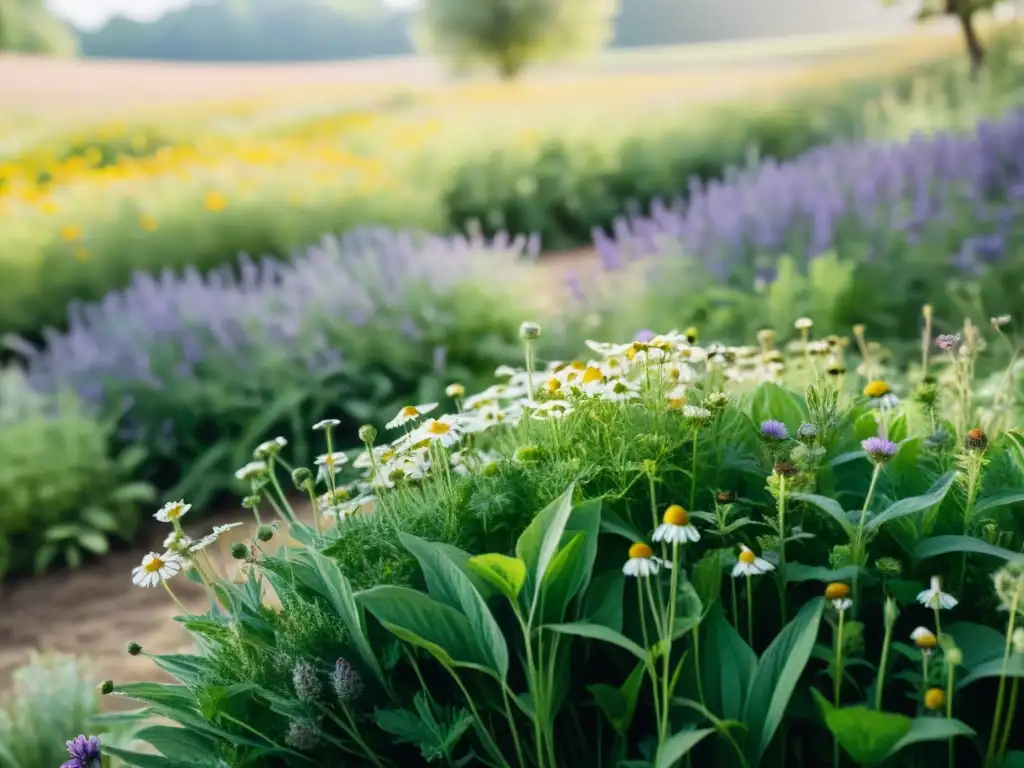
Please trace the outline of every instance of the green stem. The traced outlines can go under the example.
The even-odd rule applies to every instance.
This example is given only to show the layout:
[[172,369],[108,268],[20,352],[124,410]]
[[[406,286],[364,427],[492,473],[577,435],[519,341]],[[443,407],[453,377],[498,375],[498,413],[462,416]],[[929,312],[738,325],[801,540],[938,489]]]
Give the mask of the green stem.
[[892,623],[886,620],[886,624],[880,661],[878,681],[876,685],[875,700],[875,707],[878,712],[882,710],[885,676],[886,676],[889,650],[891,641]]
[[[968,480],[967,497],[964,512],[964,529],[962,533],[966,536],[970,536],[970,531],[977,492],[977,483],[980,472],[980,452],[975,452],[972,456],[970,466],[968,470]],[[964,591],[967,569],[968,553],[964,550],[961,557],[961,563],[959,589],[959,596],[962,601],[964,597]]]
[[873,498],[882,467],[882,463],[875,463],[869,487],[861,512],[853,546],[854,564],[855,568],[852,579],[853,593],[853,609],[855,613],[860,603],[858,577],[860,568],[865,554],[863,550],[863,533],[868,511]]
[[511,768],[505,759],[481,717],[469,692],[454,669],[445,664],[441,665],[448,671],[465,697],[477,727],[477,731],[485,747],[491,755],[495,759],[505,768]]
[[[955,674],[955,665],[947,663],[947,679],[946,702],[946,716],[947,720],[951,720],[953,707]],[[947,748],[948,754],[948,768],[955,768],[955,744],[954,737],[949,737]]]
[[997,757],[997,765],[1002,765],[1004,761],[1013,724],[1019,691],[1020,681],[1020,677],[1015,677],[1011,685],[1011,690],[1005,723]]
[[671,654],[676,604],[676,595],[678,583],[679,561],[679,546],[677,542],[672,543],[672,563],[666,620],[663,632],[664,655],[663,660],[662,698],[663,706],[659,727],[659,740],[658,751],[659,755],[669,735],[669,720],[670,682],[672,674],[671,667]]
[[732,597],[732,622],[735,629],[739,632],[739,616],[738,599],[736,585],[736,578],[731,576],[730,582]]
[[753,635],[753,609],[752,586],[752,578],[749,572],[746,576],[746,585],[748,637],[748,642],[752,650],[754,646]]
[[511,710],[509,702],[509,692],[507,684],[503,682],[501,684],[505,714],[509,726],[520,767],[525,768],[526,764],[520,741],[514,719]]
[[697,476],[696,471],[698,452],[698,442],[699,430],[695,426],[692,440],[691,463],[690,472],[691,470],[691,484],[689,506],[689,511],[691,512],[695,509],[697,486]]
[[785,574],[786,562],[785,540],[786,536],[785,522],[786,508],[786,477],[779,475],[779,481],[777,506],[778,504],[779,532],[779,563],[778,572],[780,595],[780,606],[781,618],[780,631],[788,622],[788,614],[786,600],[786,578]]
[[700,656],[699,623],[692,631],[693,635],[694,657],[695,671],[699,698],[701,702],[702,706],[706,706],[705,696],[703,686]]
[[[839,610],[838,623],[834,641],[835,649],[835,663],[833,685],[833,702],[835,707],[839,708],[841,697],[841,687],[843,675],[843,633],[845,610]],[[840,760],[839,740],[834,736],[833,741],[833,751],[834,767],[838,768]]]
[[1018,589],[1014,594],[1011,603],[1005,643],[1004,654],[1001,670],[994,713],[992,720],[992,728],[986,752],[985,768],[993,768],[998,734],[1002,720],[1003,701],[1005,693],[1006,678],[1012,643],[1012,638],[1020,593]]
[[941,639],[941,631],[940,608],[937,600],[934,607],[934,611],[936,630],[936,637]]

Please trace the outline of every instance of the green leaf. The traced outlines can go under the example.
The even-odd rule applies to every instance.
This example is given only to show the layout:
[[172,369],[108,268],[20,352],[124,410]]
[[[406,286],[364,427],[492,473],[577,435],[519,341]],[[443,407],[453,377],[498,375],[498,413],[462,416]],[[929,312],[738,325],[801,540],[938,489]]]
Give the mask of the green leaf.
[[509,599],[515,602],[526,580],[526,564],[520,559],[499,554],[486,554],[472,557],[468,564],[471,570],[490,584]]
[[888,439],[895,443],[899,444],[906,439],[908,432],[907,418],[905,413],[899,413],[895,419],[889,424],[888,433]]
[[599,640],[613,644],[629,652],[642,661],[646,662],[649,658],[649,653],[636,643],[623,635],[605,626],[579,622],[561,624],[545,625],[546,629],[561,633]]
[[898,742],[886,756],[887,759],[892,757],[901,750],[914,744],[926,742],[945,742],[958,736],[974,737],[975,731],[960,720],[935,717],[918,717],[913,719],[910,731]]
[[601,525],[601,531],[622,537],[631,543],[643,540],[643,535],[628,521],[623,518],[613,510],[604,510],[602,514]]
[[787,562],[786,567],[786,582],[797,583],[809,581],[818,581],[824,583],[830,583],[838,581],[852,581],[855,575],[864,584],[872,583],[878,579],[867,569],[854,566],[846,566],[839,569],[833,570],[823,566],[810,566],[796,562]]
[[1024,555],[988,543],[980,539],[969,536],[959,535],[947,535],[934,537],[921,542],[914,551],[913,555],[914,559],[925,559],[939,555],[957,552],[987,555],[1011,562],[1018,563],[1024,563]]
[[1024,491],[1016,490],[1002,492],[980,500],[977,503],[974,508],[974,515],[976,516],[984,513],[990,510],[1015,503],[1024,502]]
[[516,556],[526,563],[531,592],[530,615],[536,610],[542,584],[550,563],[558,549],[572,510],[572,500],[576,483],[572,483],[561,496],[556,499],[537,515],[519,538],[516,545]]
[[139,753],[103,744],[103,754],[112,757],[117,758],[130,768],[193,768],[196,763],[188,762],[176,762],[163,756]]
[[688,581],[680,581],[677,586],[676,605],[676,613],[673,628],[672,640],[674,640],[691,631],[700,623],[704,613],[704,606],[694,586]]
[[969,672],[982,663],[995,659],[1001,659],[1005,649],[1005,637],[1003,633],[990,627],[968,622],[958,622],[943,628],[943,632],[951,637],[963,655],[963,667]]
[[150,744],[163,755],[177,759],[195,760],[199,762],[209,760],[216,754],[217,744],[215,740],[191,729],[158,725],[153,725],[144,728],[134,734],[134,738]]
[[207,658],[203,656],[179,654],[164,654],[150,657],[153,662],[162,670],[187,686],[196,686],[204,676],[208,676],[213,671]]
[[542,588],[540,609],[538,614],[541,623],[555,623],[564,621],[566,609],[586,575],[586,553],[585,549],[586,535],[578,532],[566,545],[560,549],[550,564]]
[[598,575],[591,583],[586,592],[582,617],[586,623],[598,624],[608,627],[617,632],[621,632],[623,624],[623,605],[625,585],[625,577],[621,570],[617,568]]
[[311,549],[305,549],[295,555],[296,562],[307,564],[311,571],[319,577],[311,585],[330,605],[334,614],[340,618],[348,634],[349,640],[359,656],[361,661],[370,671],[384,689],[389,690],[378,661],[369,643],[365,628],[364,620],[350,583],[335,562]]
[[80,546],[87,551],[95,555],[101,556],[106,554],[109,550],[109,543],[106,537],[101,533],[91,530],[84,530],[78,536],[77,541]]
[[655,768],[672,768],[706,737],[715,732],[714,727],[695,730],[681,731],[668,738],[659,752]]
[[465,574],[430,542],[401,531],[399,538],[402,543],[418,560],[424,573],[431,594],[442,602],[458,610],[467,618],[482,651],[489,660],[488,667],[496,672],[501,680],[506,680],[509,664],[508,648],[501,630],[482,597]]
[[573,595],[586,593],[593,575],[593,570],[597,555],[598,543],[601,527],[603,503],[603,499],[599,497],[576,504],[573,508],[566,526],[566,532],[583,533],[586,537],[584,544],[583,561],[581,568],[578,573],[578,582],[571,591]]
[[733,720],[741,718],[751,682],[757,669],[757,656],[726,618],[721,603],[716,603],[710,607],[702,624],[701,651],[701,667],[699,671],[702,677],[707,708],[723,719]]
[[825,603],[824,598],[817,598],[806,603],[795,618],[780,632],[761,658],[751,684],[742,720],[750,727],[751,738],[748,747],[751,764],[758,764],[783,718],[787,706],[814,648]]
[[141,504],[153,502],[156,498],[156,493],[155,489],[151,484],[144,482],[132,482],[121,486],[115,489],[110,495],[109,500],[115,503],[126,503]]
[[60,542],[70,540],[76,540],[83,529],[81,525],[77,523],[64,523],[51,526],[45,530],[45,540],[49,542]]
[[[975,666],[958,684],[958,688],[963,688],[981,679],[992,678],[998,678],[1004,674],[1003,658],[999,657],[985,661]],[[1005,675],[1009,678],[1024,678],[1024,656],[1011,652],[1005,667]]]
[[382,625],[401,639],[426,650],[444,664],[469,665],[493,669],[492,659],[482,650],[469,619],[458,610],[415,590],[405,587],[382,585],[357,593],[355,599],[375,616]]
[[799,493],[793,493],[789,498],[796,501],[802,501],[816,507],[827,514],[834,520],[850,535],[854,534],[854,529],[841,505],[836,500],[815,494]]
[[903,715],[878,711],[864,706],[857,706],[838,708],[831,705],[818,690],[812,688],[812,693],[821,711],[826,725],[842,747],[858,765],[869,765],[879,763],[887,757],[912,728],[912,719]]
[[692,570],[692,582],[698,596],[704,606],[710,606],[720,599],[723,581],[724,557],[726,553],[734,556],[731,550],[715,549],[707,552],[694,566]]
[[940,503],[945,497],[957,476],[957,470],[951,470],[937,479],[925,494],[900,500],[884,511],[868,520],[865,527],[870,531],[876,530],[890,520],[902,517],[928,509]]
[[451,757],[452,750],[473,723],[473,717],[463,709],[443,708],[437,713],[423,692],[417,692],[414,698],[415,713],[406,709],[394,710],[375,709],[374,718],[378,727],[395,737],[397,743],[407,743],[419,747],[421,755],[427,763]]
[[108,510],[97,506],[89,506],[84,509],[81,514],[81,520],[95,529],[104,532],[109,533],[117,531],[120,525],[115,515]]
[[789,391],[772,382],[762,382],[754,392],[751,407],[751,415],[754,422],[758,425],[764,421],[772,419],[780,421],[786,424],[792,434],[794,433],[805,419],[807,411],[803,398],[795,393]]
[[862,441],[868,438],[878,436],[879,432],[879,426],[877,420],[873,411],[868,411],[858,416],[854,424],[854,429],[857,441]]
[[599,707],[605,715],[616,732],[623,736],[627,733],[634,717],[639,694],[643,684],[646,667],[642,661],[634,669],[623,685],[618,688],[603,684],[596,684],[588,687]]

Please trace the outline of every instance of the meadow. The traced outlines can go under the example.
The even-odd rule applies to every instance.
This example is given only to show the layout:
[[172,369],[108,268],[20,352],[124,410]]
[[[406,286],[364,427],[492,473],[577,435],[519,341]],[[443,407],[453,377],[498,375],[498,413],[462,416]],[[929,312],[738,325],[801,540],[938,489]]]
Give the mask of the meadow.
[[[104,647],[98,670],[46,659],[19,673],[18,694],[0,721],[0,758],[22,768],[58,762],[68,731],[100,734],[106,756],[140,766],[169,764],[131,754],[133,738],[195,766],[431,763],[547,766],[588,749],[593,763],[670,766],[687,755],[747,767],[795,760],[873,765],[900,754],[994,767],[1019,759],[1015,738],[1021,482],[1018,339],[1024,127],[1020,38],[1013,27],[994,35],[988,70],[972,84],[949,34],[808,44],[799,50],[621,53],[569,72],[542,72],[520,84],[452,83],[426,69],[416,87],[331,85],[258,96],[253,72],[212,71],[203,88],[232,90],[237,102],[177,104],[93,122],[131,102],[124,90],[108,104],[64,104],[86,126],[70,134],[29,108],[2,132],[1,326],[10,364],[0,380],[0,575],[16,576],[11,594],[22,619],[7,639],[67,652],[136,632],[122,665]],[[31,733],[19,724],[40,717],[52,690],[83,690],[97,674],[115,677],[102,691],[144,702],[143,713],[95,717],[101,701],[90,693]],[[109,570],[84,570],[77,591],[41,574],[103,559],[126,572],[139,537],[154,551],[114,587]],[[608,674],[585,678],[554,675],[570,644]],[[961,601],[956,624],[915,605],[923,593]],[[125,683],[149,661],[185,686]],[[162,630],[172,613],[197,641],[198,656]],[[323,80],[352,77],[349,65],[321,68]],[[869,739],[855,727],[867,717],[884,737]],[[598,744],[576,738],[583,723],[602,735]],[[139,583],[168,590],[164,606]]]

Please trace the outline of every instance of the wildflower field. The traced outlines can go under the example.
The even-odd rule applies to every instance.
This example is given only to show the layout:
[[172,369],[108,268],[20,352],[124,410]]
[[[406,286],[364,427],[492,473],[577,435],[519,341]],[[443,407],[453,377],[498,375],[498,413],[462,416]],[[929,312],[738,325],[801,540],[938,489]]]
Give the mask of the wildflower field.
[[[359,430],[363,450],[335,451],[336,418],[311,425],[319,455],[309,468],[290,462],[290,442],[281,436],[259,444],[239,473],[257,532],[231,548],[242,568],[231,581],[204,555],[231,526],[189,537],[182,528],[192,505],[172,500],[155,514],[168,530],[164,551],[148,553],[130,575],[136,586],[160,589],[185,612],[176,619],[196,639],[195,653],[149,657],[175,684],[105,681],[101,693],[142,702],[143,710],[105,717],[181,765],[681,765],[684,759],[727,766],[874,765],[893,759],[991,766],[1015,765],[1022,758],[1017,704],[1024,657],[1022,532],[1015,512],[1024,501],[1024,435],[1020,431],[1018,344],[1009,316],[934,336],[938,318],[925,306],[919,362],[894,360],[858,326],[852,338],[818,335],[808,317],[784,335],[762,330],[753,346],[699,345],[695,329],[658,335],[644,330],[628,343],[586,342],[584,357],[562,363],[546,359],[542,326],[523,322],[524,365],[497,368],[498,383],[472,394],[456,381],[445,391],[455,407],[445,414],[437,402],[404,405],[381,432],[367,424]],[[164,762],[84,734],[67,747],[83,765],[103,754],[140,767]],[[178,602],[175,586],[187,577],[206,588],[211,608],[198,616]],[[312,522],[300,521],[286,486],[309,497]],[[128,638],[127,654],[146,655],[146,649]],[[153,715],[178,725],[139,725]]]
[[[118,765],[167,768],[316,765],[672,766],[701,760],[724,766],[867,765],[933,761],[988,768],[1024,764],[1017,705],[1024,653],[1024,569],[1020,346],[1024,180],[1024,62],[1018,29],[993,29],[987,69],[972,83],[947,35],[825,55],[673,71],[665,51],[499,88],[478,82],[356,87],[165,110],[97,123],[72,135],[30,112],[0,131],[0,317],[5,367],[0,373],[0,579],[11,576],[0,612],[0,691],[19,647],[96,655],[98,663],[44,655],[17,672],[0,712],[0,767]],[[45,703],[74,690],[65,708]]]

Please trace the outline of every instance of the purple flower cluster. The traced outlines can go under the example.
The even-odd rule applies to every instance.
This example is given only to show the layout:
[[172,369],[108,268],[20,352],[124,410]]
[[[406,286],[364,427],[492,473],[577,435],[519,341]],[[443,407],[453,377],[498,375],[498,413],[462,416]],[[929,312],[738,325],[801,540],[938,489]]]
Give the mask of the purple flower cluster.
[[787,439],[789,435],[788,427],[782,422],[777,420],[765,420],[760,425],[760,434],[766,439],[772,441],[782,441]]
[[66,742],[67,751],[71,759],[62,764],[60,768],[101,768],[102,764],[101,747],[100,740],[96,737],[88,737],[84,735],[79,735],[74,739]]
[[980,123],[972,134],[915,135],[900,145],[845,142],[814,149],[789,162],[767,161],[751,169],[731,171],[722,180],[690,182],[687,198],[668,205],[656,201],[648,214],[619,217],[610,233],[594,231],[595,244],[605,267],[612,270],[639,256],[659,254],[670,256],[685,253],[698,258],[721,281],[753,269],[763,279],[772,279],[775,259],[763,257],[789,254],[807,261],[829,250],[860,259],[885,260],[898,250],[917,246],[934,261],[949,253],[948,267],[971,275],[1004,256],[1007,231],[1024,195],[1024,114],[1015,114],[998,123]]
[[885,438],[877,437],[870,437],[862,441],[862,448],[871,460],[877,463],[884,463],[894,458],[899,451],[899,446],[894,442]]
[[[137,274],[127,289],[109,294],[99,303],[71,305],[67,331],[45,330],[41,347],[16,339],[7,341],[23,358],[31,387],[46,393],[68,388],[106,414],[124,409],[125,440],[145,439],[155,431],[174,444],[170,419],[154,424],[138,411],[158,411],[169,414],[232,408],[231,402],[272,401],[289,392],[289,383],[315,381],[340,374],[363,375],[373,372],[367,357],[389,348],[403,350],[406,359],[423,347],[424,367],[444,368],[447,358],[445,326],[457,311],[447,293],[456,285],[506,261],[537,258],[539,239],[498,235],[492,240],[440,237],[367,228],[324,241],[288,261],[242,257],[237,262],[204,276],[192,268],[181,274]],[[214,381],[224,402],[211,406],[209,384]]]

